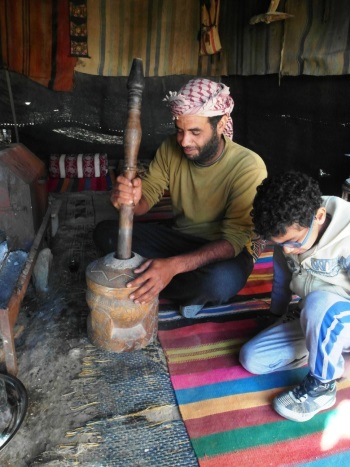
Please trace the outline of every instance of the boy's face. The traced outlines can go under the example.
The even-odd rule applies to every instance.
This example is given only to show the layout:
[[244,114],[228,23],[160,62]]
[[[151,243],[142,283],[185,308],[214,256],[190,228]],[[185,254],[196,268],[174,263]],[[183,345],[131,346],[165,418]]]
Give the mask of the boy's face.
[[273,242],[282,246],[283,250],[286,254],[292,253],[293,254],[301,254],[312,248],[316,241],[319,240],[319,236],[323,233],[326,227],[325,221],[326,219],[326,210],[322,206],[313,218],[309,227],[302,227],[298,224],[294,224],[286,228],[286,233],[277,237],[270,238]]

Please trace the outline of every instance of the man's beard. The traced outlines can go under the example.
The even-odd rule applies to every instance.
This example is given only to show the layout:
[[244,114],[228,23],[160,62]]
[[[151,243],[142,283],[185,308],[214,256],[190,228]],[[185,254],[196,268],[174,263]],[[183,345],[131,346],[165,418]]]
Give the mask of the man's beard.
[[193,157],[188,157],[184,152],[183,154],[187,159],[204,165],[209,162],[211,161],[211,160],[216,154],[218,150],[220,143],[220,138],[214,131],[213,134],[211,138],[202,148],[197,155]]

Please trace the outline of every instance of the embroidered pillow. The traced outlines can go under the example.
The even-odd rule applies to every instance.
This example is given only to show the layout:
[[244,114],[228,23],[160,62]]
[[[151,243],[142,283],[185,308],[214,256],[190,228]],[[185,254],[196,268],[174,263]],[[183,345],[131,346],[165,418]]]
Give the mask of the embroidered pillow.
[[108,172],[108,159],[107,154],[99,153],[94,154],[54,154],[50,155],[49,172],[51,178],[86,178],[106,176]]

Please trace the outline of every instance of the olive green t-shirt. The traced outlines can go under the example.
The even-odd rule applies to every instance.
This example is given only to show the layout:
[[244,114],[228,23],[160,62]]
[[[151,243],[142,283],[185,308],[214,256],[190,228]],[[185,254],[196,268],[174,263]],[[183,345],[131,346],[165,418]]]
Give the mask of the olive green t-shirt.
[[213,164],[207,167],[199,166],[184,157],[174,135],[163,142],[157,151],[143,180],[142,190],[144,196],[150,207],[157,203],[161,198],[165,190],[169,190],[174,217],[174,228],[184,233],[206,239],[210,241],[225,239],[233,245],[236,256],[240,253],[245,245],[250,250],[252,231],[252,219],[250,214],[257,187],[267,175],[265,164],[259,155],[233,142],[225,136],[225,148],[221,157]]

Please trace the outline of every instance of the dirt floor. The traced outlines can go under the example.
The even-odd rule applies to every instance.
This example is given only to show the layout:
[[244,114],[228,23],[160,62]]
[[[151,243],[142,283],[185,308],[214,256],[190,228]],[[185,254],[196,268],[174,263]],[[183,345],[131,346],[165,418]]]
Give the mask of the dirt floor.
[[[42,465],[68,466],[72,465],[111,466],[198,465],[177,408],[164,356],[158,341],[139,351],[125,354],[113,354],[94,347],[87,338],[86,319],[89,312],[85,298],[86,289],[85,268],[97,255],[93,245],[91,235],[94,224],[100,220],[114,214],[110,209],[107,198],[101,196],[94,200],[88,193],[71,197],[62,197],[58,232],[49,242],[53,257],[48,290],[44,295],[38,295],[31,282],[22,304],[16,325],[16,349],[19,370],[17,376],[26,388],[28,399],[28,407],[25,418],[17,433],[0,452],[0,465],[15,467]],[[5,374],[4,363],[0,369]]]

